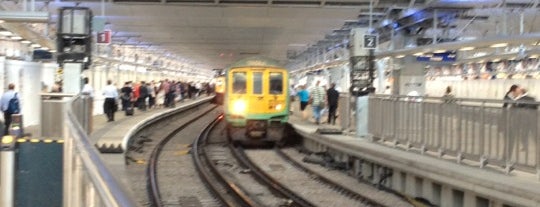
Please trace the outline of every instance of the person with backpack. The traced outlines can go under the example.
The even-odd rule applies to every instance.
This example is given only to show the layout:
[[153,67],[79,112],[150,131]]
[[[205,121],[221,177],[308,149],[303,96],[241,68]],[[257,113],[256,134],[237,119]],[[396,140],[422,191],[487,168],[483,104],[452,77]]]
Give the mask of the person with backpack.
[[4,135],[8,135],[9,133],[9,128],[11,124],[12,120],[12,115],[20,113],[19,97],[17,92],[15,92],[15,86],[12,82],[8,86],[8,91],[5,92],[2,96],[0,100],[1,105],[1,109],[4,114],[5,127],[4,128]]

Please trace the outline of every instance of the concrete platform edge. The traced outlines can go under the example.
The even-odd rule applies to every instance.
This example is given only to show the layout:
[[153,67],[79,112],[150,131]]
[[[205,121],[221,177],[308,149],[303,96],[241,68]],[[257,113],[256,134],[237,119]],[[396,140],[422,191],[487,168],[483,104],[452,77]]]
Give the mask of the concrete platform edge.
[[[298,133],[311,141],[317,142],[327,147],[344,153],[352,156],[362,158],[389,167],[400,170],[444,184],[471,191],[490,199],[501,200],[525,206],[540,206],[540,182],[527,182],[504,175],[468,166],[461,165],[430,157],[387,147],[359,138],[353,138],[343,135],[325,135],[315,134],[315,131],[307,129],[297,124],[290,123]],[[344,141],[335,141],[341,137]]]
[[206,97],[188,104],[159,113],[154,114],[151,116],[146,118],[138,123],[129,130],[125,135],[122,140],[122,142],[121,146],[124,152],[127,152],[127,146],[132,136],[136,134],[139,130],[165,117],[175,114],[179,112],[190,108],[205,102],[208,102],[212,100],[213,96],[209,97]]

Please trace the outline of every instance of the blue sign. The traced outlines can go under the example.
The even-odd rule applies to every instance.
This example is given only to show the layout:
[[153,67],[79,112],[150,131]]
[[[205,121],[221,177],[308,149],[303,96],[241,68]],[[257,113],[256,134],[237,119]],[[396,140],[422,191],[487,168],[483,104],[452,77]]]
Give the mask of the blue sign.
[[456,61],[457,57],[456,52],[452,51],[453,52],[435,53],[426,54],[419,56],[416,57],[417,61],[426,62],[452,62]]

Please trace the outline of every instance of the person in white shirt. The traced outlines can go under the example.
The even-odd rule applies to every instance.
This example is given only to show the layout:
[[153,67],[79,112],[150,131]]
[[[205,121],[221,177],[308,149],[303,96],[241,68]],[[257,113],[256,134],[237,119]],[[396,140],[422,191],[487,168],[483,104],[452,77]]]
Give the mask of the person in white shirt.
[[111,80],[107,80],[107,85],[103,90],[103,96],[105,97],[104,106],[104,111],[107,116],[108,120],[108,122],[110,122],[114,121],[114,114],[116,110],[115,108],[117,107],[116,102],[117,97],[118,99],[118,93],[117,88],[113,85]]
[[83,89],[82,87],[81,93],[85,95],[89,95],[90,97],[94,97],[94,91],[93,87],[89,84],[89,78],[87,77],[86,76],[83,80],[84,84]]

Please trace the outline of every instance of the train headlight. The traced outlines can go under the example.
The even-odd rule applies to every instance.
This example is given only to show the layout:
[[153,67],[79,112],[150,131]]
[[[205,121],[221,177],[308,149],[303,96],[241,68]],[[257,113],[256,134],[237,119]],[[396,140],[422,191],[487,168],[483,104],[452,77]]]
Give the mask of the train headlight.
[[235,114],[243,114],[245,111],[247,107],[247,106],[245,102],[246,101],[240,100],[235,100],[237,101],[233,102],[232,109],[232,113]]
[[275,106],[275,110],[280,111],[283,107],[283,105],[282,104],[278,104]]

